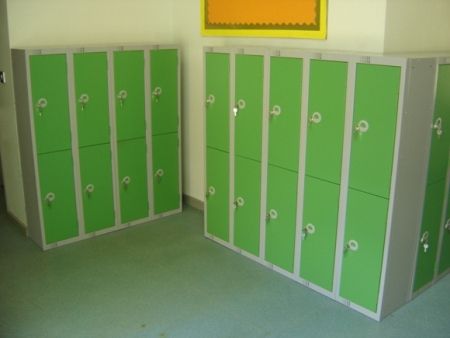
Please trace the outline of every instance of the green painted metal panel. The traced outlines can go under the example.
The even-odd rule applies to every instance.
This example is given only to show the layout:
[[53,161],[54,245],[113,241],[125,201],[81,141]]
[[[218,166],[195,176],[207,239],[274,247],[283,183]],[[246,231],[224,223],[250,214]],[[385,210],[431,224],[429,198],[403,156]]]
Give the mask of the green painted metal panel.
[[207,218],[207,232],[225,241],[229,241],[229,153],[221,151],[211,148],[207,148],[206,160],[207,166],[206,200]]
[[235,76],[236,80],[235,89],[236,106],[239,106],[239,101],[241,104],[235,118],[235,151],[236,155],[260,161],[261,159],[262,125],[263,103],[263,89],[264,67],[264,61],[263,56],[249,55],[236,55]]
[[230,98],[230,62],[228,54],[214,53],[205,53],[206,82],[206,90],[205,94],[206,102],[206,142],[207,146],[225,151],[229,151],[229,115],[231,110],[229,106]]
[[276,57],[271,57],[270,62],[270,99],[269,145],[269,163],[275,165],[298,172],[300,132],[300,127],[301,105],[303,60],[298,58]]
[[152,111],[152,134],[154,135],[178,131],[178,104],[179,106],[178,80],[179,76],[178,71],[178,51],[175,49],[165,49],[161,50],[150,50],[151,76],[151,91],[152,99],[151,103]]
[[293,272],[296,226],[297,200],[297,179],[298,175],[296,172],[290,171],[274,166],[268,165],[268,172],[267,201],[266,246],[265,259],[289,272]]
[[308,117],[307,146],[306,157],[306,174],[315,177],[339,184],[341,179],[341,174],[344,126],[346,103],[347,77],[348,69],[347,63],[334,61],[312,60],[310,67]]
[[144,218],[149,216],[147,176],[146,140],[143,138],[118,142],[118,161],[120,193],[121,217],[122,224]]
[[439,267],[438,269],[438,273],[441,274],[450,269],[450,196],[447,201],[445,222],[442,226],[443,236]]
[[387,218],[389,200],[380,197],[349,189],[345,233],[345,243],[350,244],[353,239],[358,245],[357,251],[353,251],[349,249],[345,250],[342,264],[341,279],[340,296],[373,312],[377,312],[378,299],[381,275],[383,256]]
[[179,146],[178,133],[154,136],[153,137],[153,178],[154,200],[154,208],[155,214],[157,214],[180,208],[179,163]]
[[450,142],[450,65],[439,65],[437,88],[435,106],[435,112],[433,118],[433,126],[428,175],[428,184],[436,182],[445,178],[447,171],[447,165]]
[[29,58],[33,111],[36,145],[38,154],[70,149],[71,145],[70,118],[69,114],[68,93],[67,64],[65,54],[53,54],[51,55],[31,55]]
[[80,189],[82,193],[85,230],[88,233],[104,229],[109,227],[114,226],[115,220],[112,180],[111,151],[109,143],[104,145],[99,145],[84,147],[79,150],[80,165],[81,185]]
[[[390,190],[396,128],[401,68],[396,66],[389,66],[362,64],[357,64],[356,76],[353,124],[354,129],[352,141],[349,185],[353,188],[386,198],[390,196]],[[359,124],[360,131],[355,130]]]
[[305,176],[305,182],[303,224],[302,247],[300,269],[300,277],[329,291],[333,291],[333,283],[336,241],[338,220],[340,186],[336,184],[311,177]]
[[78,226],[73,173],[73,164],[71,151],[62,151],[38,155],[38,162],[40,190],[45,233],[45,242],[49,244],[78,236]]
[[114,65],[115,97],[116,119],[117,138],[119,141],[141,137],[145,137],[145,84],[144,61],[144,51],[116,51],[114,54]]
[[[445,185],[445,180],[440,181],[427,186],[421,226],[420,239],[418,245],[418,252],[416,269],[414,287],[414,291],[417,291],[432,281],[434,277],[435,267],[437,255],[438,244],[441,227],[442,214],[444,205]],[[429,237],[421,243],[422,237]],[[427,250],[424,249],[424,244],[428,244]],[[429,235],[424,235],[426,233]]]
[[75,53],[73,56],[74,67],[76,108],[78,131],[78,142],[79,146],[84,146],[108,143],[110,139],[109,109],[108,86],[108,69],[106,52],[93,52],[91,53]]
[[236,157],[235,160],[235,202],[240,200],[240,206],[236,206],[235,210],[234,237],[234,245],[257,256],[259,255],[260,231],[260,207],[261,165],[259,162],[244,158]]

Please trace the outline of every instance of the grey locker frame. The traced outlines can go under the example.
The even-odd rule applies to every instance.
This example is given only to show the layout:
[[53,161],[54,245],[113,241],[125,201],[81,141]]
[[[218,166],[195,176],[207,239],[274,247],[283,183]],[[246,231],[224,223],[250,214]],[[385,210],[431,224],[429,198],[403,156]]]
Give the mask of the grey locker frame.
[[[182,161],[181,122],[181,69],[180,48],[175,45],[122,45],[118,46],[94,47],[70,46],[62,48],[29,48],[11,49],[13,68],[15,100],[19,135],[20,153],[24,184],[25,201],[27,218],[27,235],[45,251],[50,249],[148,222],[182,212],[182,174],[181,169]],[[75,194],[78,224],[78,236],[46,245],[44,236],[45,232],[42,211],[42,203],[39,194],[40,190],[33,114],[33,104],[31,96],[31,85],[29,67],[29,55],[66,54],[70,122]],[[80,171],[76,111],[76,100],[74,86],[73,53],[103,52],[107,55],[108,70],[109,120],[113,186],[113,194],[115,217],[115,223],[112,227],[85,234]],[[120,205],[118,181],[117,142],[116,132],[114,80],[113,51],[136,50],[144,52],[145,100],[145,116],[146,130],[148,193],[149,215],[145,218],[126,223],[120,222]],[[151,126],[150,81],[150,50],[173,49],[177,51],[178,57],[177,73],[178,77],[178,148],[179,208],[158,215],[154,214],[153,199],[152,137]]]
[[[267,149],[268,137],[267,126],[269,82],[269,68],[267,64],[270,56],[281,56],[303,58],[303,77],[298,188],[298,202],[294,260],[295,264],[293,274],[266,261],[264,254],[265,233],[264,228],[265,218],[261,218],[260,237],[260,256],[254,256],[234,246],[233,239],[233,210],[232,205],[234,193],[234,126],[233,115],[230,110],[230,143],[229,160],[230,172],[229,225],[230,241],[226,242],[208,233],[207,228],[207,207],[204,208],[204,236],[269,268],[293,280],[335,300],[375,320],[379,321],[415,297],[413,286],[418,243],[420,239],[420,224],[425,193],[425,181],[431,137],[430,123],[433,114],[437,73],[436,64],[445,62],[450,64],[450,58],[439,58],[435,55],[388,55],[376,54],[340,53],[264,47],[204,47],[203,54],[210,52],[225,53],[230,55],[230,107],[234,107],[234,60],[236,54],[265,55],[265,69],[262,155],[261,216],[265,216],[265,200],[267,165]],[[398,66],[401,70],[400,89],[398,102],[396,132],[387,223],[377,311],[372,312],[339,296],[343,250],[351,147],[353,108],[356,68],[358,63]],[[312,59],[343,61],[348,63],[347,91],[340,195],[333,292],[329,292],[299,277],[303,204],[303,199],[307,128],[309,64]],[[204,188],[206,194],[206,160],[204,168]],[[204,139],[206,140],[206,117],[203,125]],[[446,185],[450,185],[450,170]],[[207,95],[204,81],[203,96]],[[204,158],[206,159],[206,141],[204,148]],[[203,109],[205,117],[206,109],[204,105]],[[206,70],[204,61],[204,75]]]

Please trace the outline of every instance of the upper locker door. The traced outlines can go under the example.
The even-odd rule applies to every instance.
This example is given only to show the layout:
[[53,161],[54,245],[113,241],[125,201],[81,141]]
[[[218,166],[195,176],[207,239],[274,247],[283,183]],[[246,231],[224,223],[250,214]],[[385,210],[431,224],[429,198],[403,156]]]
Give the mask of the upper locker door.
[[206,107],[206,146],[229,152],[229,119],[230,109],[229,105],[230,99],[230,60],[229,54],[217,53],[205,53],[206,83],[205,101]]
[[277,166],[294,171],[298,171],[300,131],[300,120],[302,85],[302,72],[303,60],[298,58],[276,57],[271,57],[270,62],[270,82],[269,139],[269,164]]
[[33,112],[36,144],[38,154],[62,150],[66,150],[71,148],[71,138],[68,96],[67,62],[65,54],[50,54],[48,55],[31,55],[29,59]]
[[76,107],[78,131],[78,143],[80,147],[99,144],[109,143],[110,139],[109,109],[108,86],[108,71],[107,56],[106,52],[94,52],[90,53],[75,53],[73,56],[75,81]]
[[344,62],[317,60],[312,60],[310,67],[308,117],[307,145],[306,158],[306,174],[321,179],[338,184],[340,184],[342,159],[344,124],[346,105],[347,71],[348,65]]
[[257,161],[261,161],[263,98],[264,56],[254,55],[236,55],[235,76],[235,97],[236,101],[234,109],[235,121],[235,155],[252,159]]
[[401,70],[400,66],[393,66],[366,64],[357,64],[356,75],[353,123],[353,132],[351,152],[349,187],[389,199],[395,140]]
[[141,137],[145,137],[145,84],[144,61],[144,51],[114,51],[114,70],[115,92],[115,102],[116,120],[117,138],[119,141]]
[[155,135],[176,132],[178,131],[178,106],[179,102],[178,83],[179,79],[178,64],[178,50],[174,49],[150,50],[151,91],[152,123],[152,134]]
[[450,140],[450,64],[444,64],[439,66],[437,88],[435,104],[435,111],[432,123],[432,138],[429,165],[428,174],[428,184],[430,184],[445,178],[447,170],[447,155],[449,150]]

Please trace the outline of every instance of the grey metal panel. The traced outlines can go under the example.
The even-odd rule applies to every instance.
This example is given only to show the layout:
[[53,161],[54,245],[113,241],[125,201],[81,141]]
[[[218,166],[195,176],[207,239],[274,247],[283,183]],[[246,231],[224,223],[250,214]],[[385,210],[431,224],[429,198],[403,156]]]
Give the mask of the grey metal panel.
[[28,235],[40,246],[43,247],[43,232],[38,200],[39,193],[37,184],[37,180],[34,148],[32,136],[33,134],[30,107],[29,103],[31,94],[28,87],[27,57],[25,50],[12,50],[12,59],[14,82],[15,102],[19,137],[20,153],[24,187]]
[[431,136],[430,123],[432,119],[436,73],[436,59],[417,59],[408,61],[407,77],[402,120],[402,125],[397,172],[393,197],[392,222],[386,266],[383,297],[382,297],[380,318],[384,317],[411,299],[412,288],[414,279],[416,255],[425,190],[427,167]]

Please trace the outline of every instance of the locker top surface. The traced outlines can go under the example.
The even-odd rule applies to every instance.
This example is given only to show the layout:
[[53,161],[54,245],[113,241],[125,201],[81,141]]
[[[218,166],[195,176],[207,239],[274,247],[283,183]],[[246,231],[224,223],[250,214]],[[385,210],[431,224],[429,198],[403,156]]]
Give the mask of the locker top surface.
[[139,44],[120,43],[116,44],[103,44],[69,45],[53,45],[19,46],[11,49],[14,50],[21,50],[26,52],[29,54],[44,54],[61,53],[65,53],[69,51],[74,52],[85,52],[108,51],[137,50],[148,50],[169,49],[173,49],[180,50],[180,47],[178,45],[170,44],[159,44],[145,43]]

